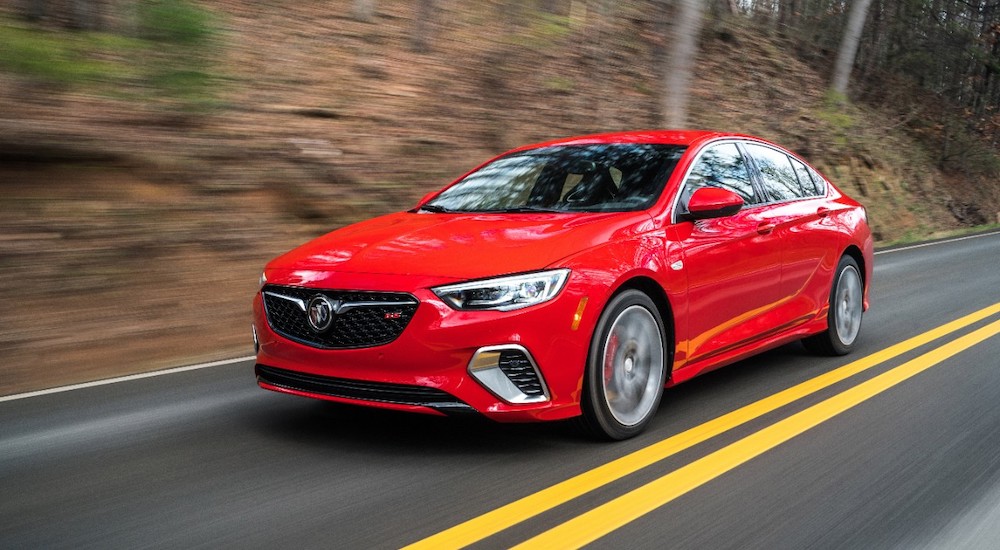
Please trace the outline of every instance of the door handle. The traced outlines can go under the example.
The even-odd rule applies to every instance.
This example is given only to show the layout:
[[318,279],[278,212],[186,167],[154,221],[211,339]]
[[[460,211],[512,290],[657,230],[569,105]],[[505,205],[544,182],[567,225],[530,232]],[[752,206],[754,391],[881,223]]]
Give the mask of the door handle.
[[775,228],[775,224],[768,222],[761,222],[757,228],[757,232],[762,235],[770,234]]
[[821,218],[825,218],[829,215],[830,211],[830,209],[825,207],[819,207],[817,211],[817,215]]

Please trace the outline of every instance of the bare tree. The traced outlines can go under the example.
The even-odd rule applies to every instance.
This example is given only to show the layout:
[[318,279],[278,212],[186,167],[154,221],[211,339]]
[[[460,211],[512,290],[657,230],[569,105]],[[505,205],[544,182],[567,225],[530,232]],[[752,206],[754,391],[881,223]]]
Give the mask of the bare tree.
[[868,10],[871,4],[871,0],[854,0],[851,7],[846,28],[841,42],[832,80],[832,89],[842,96],[846,96],[850,75],[857,52]]
[[84,30],[100,30],[102,26],[102,3],[98,0],[73,0],[70,4],[70,12],[69,27]]
[[702,24],[702,16],[705,3],[701,0],[681,0],[678,7],[679,13],[674,29],[674,47],[666,63],[665,72],[665,85],[663,102],[666,127],[681,128],[687,124],[687,110],[692,67],[697,54],[699,37]]
[[110,11],[107,0],[65,0],[61,1],[41,0],[20,0],[19,5],[22,16],[28,21],[35,22],[50,17],[66,28],[80,30],[103,30],[105,21],[105,17]]
[[375,0],[353,0],[352,16],[357,20],[363,22],[371,22],[373,19],[375,11]]
[[22,6],[21,8],[24,18],[29,21],[35,22],[41,20],[45,15],[47,11],[47,4],[46,0],[22,0]]
[[557,13],[558,6],[556,0],[541,0],[539,7],[540,11],[546,13],[553,14]]
[[433,27],[436,8],[436,0],[417,0],[414,25],[411,37],[411,49],[415,52],[422,53],[426,53],[429,49],[428,43],[430,34]]
[[502,12],[502,20],[504,25],[512,31],[516,31],[517,28],[524,24],[525,20],[525,14],[526,8],[522,0],[507,0],[499,5],[499,8]]

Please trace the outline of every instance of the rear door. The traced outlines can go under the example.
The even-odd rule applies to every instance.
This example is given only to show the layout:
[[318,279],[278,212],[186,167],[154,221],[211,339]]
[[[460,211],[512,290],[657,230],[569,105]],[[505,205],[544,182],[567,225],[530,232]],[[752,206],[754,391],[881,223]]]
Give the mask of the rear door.
[[831,281],[838,258],[841,239],[832,220],[825,196],[825,182],[816,182],[802,162],[782,150],[759,143],[748,142],[743,145],[756,167],[769,203],[769,220],[774,225],[773,234],[779,240],[782,251],[781,286],[780,306],[774,310],[775,322],[781,327],[789,327],[806,321],[821,313],[827,306]]

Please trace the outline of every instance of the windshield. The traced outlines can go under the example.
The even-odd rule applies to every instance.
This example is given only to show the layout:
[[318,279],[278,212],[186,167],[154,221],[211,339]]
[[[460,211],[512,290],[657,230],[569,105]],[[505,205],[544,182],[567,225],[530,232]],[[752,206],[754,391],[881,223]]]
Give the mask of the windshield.
[[685,148],[681,146],[645,144],[602,144],[553,146],[515,153],[502,157],[470,174],[424,205],[421,209],[436,212],[532,212],[536,211],[569,212],[589,211],[598,212],[620,212],[646,209],[655,202]]

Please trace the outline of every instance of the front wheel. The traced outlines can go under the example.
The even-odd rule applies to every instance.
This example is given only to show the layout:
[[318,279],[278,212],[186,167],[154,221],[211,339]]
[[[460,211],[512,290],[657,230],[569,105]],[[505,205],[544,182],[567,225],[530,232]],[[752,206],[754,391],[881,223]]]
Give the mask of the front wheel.
[[804,339],[803,343],[809,351],[823,355],[845,355],[852,350],[859,334],[863,313],[863,284],[858,265],[854,258],[845,255],[839,262],[829,298],[828,327],[824,332]]
[[663,322],[655,305],[647,295],[637,290],[626,290],[611,299],[601,316],[592,340],[584,380],[584,393],[581,404],[583,411],[582,423],[587,430],[598,437],[620,440],[632,437],[643,431],[655,414],[663,392],[667,359]]

